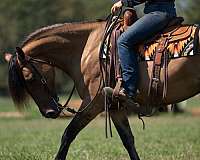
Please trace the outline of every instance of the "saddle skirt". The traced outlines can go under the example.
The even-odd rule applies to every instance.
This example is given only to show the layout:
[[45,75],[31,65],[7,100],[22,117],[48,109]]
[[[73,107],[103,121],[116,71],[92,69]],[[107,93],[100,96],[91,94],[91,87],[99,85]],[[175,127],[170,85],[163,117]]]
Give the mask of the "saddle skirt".
[[167,51],[166,51],[170,59],[194,55],[193,49],[194,47],[194,42],[195,34],[197,27],[193,25],[194,26],[188,25],[177,25],[179,26],[175,26],[169,27],[162,32],[164,33],[156,35],[153,39],[149,40],[138,46],[139,56],[140,60],[143,61],[152,61],[156,52],[156,50],[158,46],[160,41],[164,38],[168,38],[168,42],[166,47],[167,49]]

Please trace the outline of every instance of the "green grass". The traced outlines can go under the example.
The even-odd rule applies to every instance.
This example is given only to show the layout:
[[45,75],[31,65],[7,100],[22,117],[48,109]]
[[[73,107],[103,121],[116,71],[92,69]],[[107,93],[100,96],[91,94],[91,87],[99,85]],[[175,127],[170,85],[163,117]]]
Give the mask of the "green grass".
[[[154,117],[146,119],[146,130],[142,130],[141,122],[135,118],[130,118],[132,129],[134,130],[136,141],[136,146],[140,155],[142,160],[199,160],[200,154],[200,126],[199,128],[200,119],[189,116],[181,116],[171,117],[173,115]],[[0,160],[48,160],[53,159],[59,146],[61,136],[69,120],[48,120],[41,118],[29,120],[21,118],[22,119],[4,119],[0,119]],[[68,156],[69,160],[129,160],[128,156],[119,139],[114,129],[114,137],[111,139],[105,139],[104,130],[104,119],[100,118],[97,118],[85,129],[81,133],[74,142],[70,148],[69,154]]]
[[[179,115],[175,116],[171,114],[165,114],[163,115],[149,118],[145,118],[146,130],[142,130],[142,123],[136,117],[130,117],[130,121],[132,129],[134,132],[136,143],[136,147],[141,158],[141,160],[199,160],[200,154],[200,117],[193,117],[189,114]],[[34,109],[29,111],[30,113],[26,118],[0,118],[0,160],[51,160],[57,152],[62,134],[67,125],[70,121],[70,119],[64,119],[52,120],[41,118],[37,110]],[[68,156],[68,160],[129,160],[128,155],[121,142],[113,126],[114,136],[113,138],[106,139],[104,131],[104,118],[98,116],[88,127],[81,131],[81,132],[70,148]],[[1,107],[1,104],[10,104],[0,100],[0,108],[4,111],[12,111],[16,110],[11,105],[7,107]],[[198,105],[197,101],[189,103],[193,103],[193,107]]]
[[6,97],[0,97],[0,112],[5,112],[16,111],[16,108],[14,108],[13,104],[11,100],[12,99],[10,99]]
[[190,108],[195,108],[200,107],[200,96],[196,96],[196,97],[189,99],[187,102],[188,105],[186,106],[188,106],[187,109],[190,110]]

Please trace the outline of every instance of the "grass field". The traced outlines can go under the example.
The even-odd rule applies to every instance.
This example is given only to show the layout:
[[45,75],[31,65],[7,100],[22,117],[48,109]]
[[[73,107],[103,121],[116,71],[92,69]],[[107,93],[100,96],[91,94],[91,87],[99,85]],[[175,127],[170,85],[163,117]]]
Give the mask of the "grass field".
[[[142,160],[200,160],[200,117],[195,117],[188,113],[181,115],[164,114],[162,115],[149,118],[145,118],[146,130],[142,130],[142,123],[136,117],[130,117],[130,123],[135,135],[137,149]],[[61,136],[65,128],[70,121],[70,119],[66,119],[50,120],[42,118],[36,109],[30,109],[28,116],[17,118],[6,118],[0,117],[0,160],[51,160],[55,155],[59,146]],[[128,154],[123,147],[121,142],[113,126],[114,136],[113,138],[106,139],[104,132],[104,117],[98,117],[85,129],[81,132],[70,148],[68,156],[68,160],[129,160]],[[14,112],[16,111],[9,100],[10,99],[0,98],[0,112]],[[198,99],[191,100],[188,105],[194,108],[200,104]]]

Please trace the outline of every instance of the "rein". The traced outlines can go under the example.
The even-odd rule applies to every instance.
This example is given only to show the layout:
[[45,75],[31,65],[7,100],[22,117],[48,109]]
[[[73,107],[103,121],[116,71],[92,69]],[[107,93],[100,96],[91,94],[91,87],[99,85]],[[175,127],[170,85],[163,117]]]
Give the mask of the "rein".
[[[100,63],[100,67],[101,75],[103,82],[103,87],[106,87],[110,85],[109,82],[109,75],[108,71],[110,58],[109,50],[109,46],[106,46],[106,42],[108,39],[108,44],[110,44],[111,40],[111,36],[114,29],[115,28],[118,21],[122,12],[122,10],[121,8],[116,16],[113,15],[115,14],[110,14],[107,19],[107,24],[106,22],[105,30],[104,32],[102,41],[100,47],[99,55]],[[112,137],[111,117],[110,114],[111,102],[110,104],[109,99],[106,94],[105,92],[104,99],[105,117],[105,130],[106,138],[108,138],[108,129],[109,127],[110,136]],[[105,59],[104,57],[105,55]]]

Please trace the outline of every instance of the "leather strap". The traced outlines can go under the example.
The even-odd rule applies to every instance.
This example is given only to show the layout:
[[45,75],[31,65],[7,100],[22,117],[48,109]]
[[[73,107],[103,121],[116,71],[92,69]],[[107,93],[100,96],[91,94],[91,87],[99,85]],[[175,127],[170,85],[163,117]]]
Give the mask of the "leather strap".
[[[157,47],[154,59],[153,69],[152,70],[152,74],[150,82],[149,89],[148,93],[149,97],[152,97],[152,102],[150,103],[153,103],[153,99],[156,104],[156,100],[159,100],[160,98],[159,94],[158,93],[159,86],[160,80],[160,76],[161,66],[162,68],[163,59],[166,59],[166,50],[169,40],[169,38],[163,37],[159,43],[158,47]],[[164,62],[165,69],[167,66],[166,61],[164,61],[165,63]],[[164,78],[166,82],[167,80],[166,78],[165,78]],[[165,88],[165,91],[164,89],[165,93],[167,89]],[[166,83],[165,82],[165,86],[167,87]],[[165,75],[166,73],[166,68],[165,70]],[[166,75],[164,76],[167,77]],[[164,93],[163,94],[164,96]],[[165,94],[166,96],[166,93]]]
[[[113,35],[114,35],[111,42],[112,44],[112,55],[114,55],[113,59],[114,61],[115,78],[117,82],[116,83],[113,93],[114,98],[115,97],[119,97],[120,87],[121,89],[122,83],[121,67],[119,59],[118,52],[116,44],[117,44],[117,40],[121,33],[121,25],[119,25],[114,31]],[[123,28],[125,29],[129,26],[133,24],[137,19],[138,18],[136,13],[135,10],[131,9],[126,9],[124,13],[124,23]]]
[[115,80],[116,84],[113,85],[115,85],[114,89],[113,94],[114,97],[118,97],[119,96],[119,92],[122,84],[122,82],[121,67],[118,54],[117,45],[116,45],[118,37],[120,36],[121,32],[120,28],[122,27],[120,26],[118,26],[114,31],[113,35],[114,35],[113,39],[112,40],[112,54],[111,52],[112,56],[113,65],[113,69],[115,72]]

